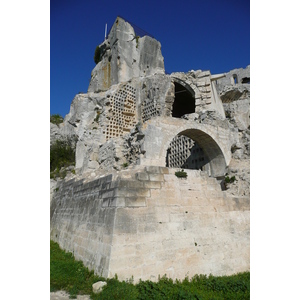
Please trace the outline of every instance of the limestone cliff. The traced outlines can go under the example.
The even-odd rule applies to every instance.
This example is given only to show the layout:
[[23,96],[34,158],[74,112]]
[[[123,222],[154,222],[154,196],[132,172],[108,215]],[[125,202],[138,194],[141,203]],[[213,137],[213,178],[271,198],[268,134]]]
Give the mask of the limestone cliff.
[[92,72],[90,84],[87,92],[98,92],[108,90],[112,85],[128,81],[134,78],[156,74],[164,74],[164,60],[161,51],[161,44],[156,40],[148,36],[141,37],[136,34],[132,26],[122,18],[118,17],[114,23],[110,31],[106,40],[98,46],[100,50],[99,57],[99,62]]

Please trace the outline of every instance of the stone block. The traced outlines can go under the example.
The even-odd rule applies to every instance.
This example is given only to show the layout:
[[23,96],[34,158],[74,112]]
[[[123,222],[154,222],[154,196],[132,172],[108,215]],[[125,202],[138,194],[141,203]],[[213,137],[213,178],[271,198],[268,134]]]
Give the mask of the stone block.
[[157,181],[144,181],[143,184],[144,182],[144,186],[145,188],[154,189],[160,189],[161,187],[161,182]]
[[129,189],[125,188],[119,188],[121,189],[116,189],[114,195],[116,197],[127,197],[125,198],[133,197],[137,197],[141,196],[142,197],[150,197],[150,190],[145,188],[133,188]]
[[160,182],[164,181],[164,175],[162,174],[151,174],[150,172],[149,177],[150,181],[162,181]]
[[119,181],[118,187],[122,188],[126,187],[124,188],[142,188],[143,186],[143,182],[135,180],[123,180]]
[[123,197],[114,197],[110,199],[107,206],[110,207],[124,207],[125,205],[125,198]]
[[125,198],[125,206],[128,207],[145,207],[146,205],[146,197],[128,197],[130,198]]
[[97,282],[92,285],[93,291],[96,294],[100,293],[102,291],[103,287],[107,285],[108,284],[104,281],[100,281],[98,282]]
[[149,175],[147,173],[143,172],[138,172],[140,173],[136,173],[136,179],[139,180],[143,181],[145,180],[149,180]]
[[161,172],[161,167],[157,166],[146,166],[145,169],[145,171],[149,173],[160,174]]

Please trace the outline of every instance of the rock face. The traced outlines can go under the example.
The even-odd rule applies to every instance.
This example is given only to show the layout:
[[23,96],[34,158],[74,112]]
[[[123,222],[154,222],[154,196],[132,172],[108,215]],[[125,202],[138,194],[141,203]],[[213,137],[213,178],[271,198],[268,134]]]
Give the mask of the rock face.
[[101,281],[97,282],[92,285],[93,290],[94,294],[95,292],[96,294],[101,292],[104,286],[105,286],[108,284],[104,281]]
[[[245,69],[237,69],[224,74],[212,74],[208,71],[197,70],[185,73],[177,72],[166,76],[159,42],[149,36],[137,37],[132,26],[118,16],[107,38],[99,47],[99,62],[93,70],[88,92],[76,95],[71,104],[70,111],[59,126],[51,126],[51,139],[76,137],[76,159],[75,174],[70,174],[62,181],[52,185],[51,218],[51,237],[65,249],[73,252],[75,256],[99,274],[110,277],[117,273],[124,279],[134,275],[135,279],[157,279],[158,274],[167,274],[174,278],[184,278],[186,274],[209,273],[221,275],[249,270],[249,206],[250,184],[250,65]],[[188,179],[178,179],[175,175],[175,170],[186,169]]]
[[250,196],[250,66],[248,66],[244,69],[235,69],[225,74],[226,76],[217,81],[217,88],[220,94],[227,119],[233,127],[238,130],[235,142],[231,145],[232,159],[228,167],[228,175],[230,178],[234,176],[236,179],[233,183],[229,184],[227,193],[234,195]]
[[98,92],[108,90],[112,85],[128,81],[134,78],[156,74],[164,74],[164,61],[161,52],[161,44],[156,40],[148,36],[141,37],[136,35],[132,26],[122,18],[118,17],[111,29],[107,39],[103,43],[99,45],[100,53],[100,61],[96,66],[92,72],[90,84],[87,92]]

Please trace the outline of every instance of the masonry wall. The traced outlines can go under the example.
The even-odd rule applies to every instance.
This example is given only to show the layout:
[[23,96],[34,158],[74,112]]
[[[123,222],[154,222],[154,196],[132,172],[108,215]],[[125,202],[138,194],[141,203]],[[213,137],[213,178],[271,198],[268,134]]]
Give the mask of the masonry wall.
[[196,274],[205,274],[224,275],[249,270],[250,235],[249,206],[249,198],[227,198],[215,179],[210,177],[204,172],[193,170],[186,170],[188,177],[184,179],[177,178],[174,174],[176,169],[157,167],[139,167],[134,170],[121,172],[116,176],[107,176],[89,183],[77,182],[68,182],[61,185],[51,203],[51,238],[56,241],[65,249],[73,252],[76,258],[82,260],[84,264],[101,275],[111,277],[117,274],[121,280],[134,276],[135,280],[144,279],[157,280],[158,276],[166,274],[168,277],[182,279],[186,276],[190,277]]

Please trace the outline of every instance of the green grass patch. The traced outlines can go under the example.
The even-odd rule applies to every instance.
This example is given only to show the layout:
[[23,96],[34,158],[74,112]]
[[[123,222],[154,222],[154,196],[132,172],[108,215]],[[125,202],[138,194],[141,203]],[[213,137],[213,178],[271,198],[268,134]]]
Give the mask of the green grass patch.
[[[158,282],[146,281],[140,281],[136,284],[133,284],[133,279],[126,281],[120,281],[117,276],[106,280],[96,275],[91,271],[84,267],[82,262],[76,261],[71,253],[67,253],[59,248],[57,243],[50,241],[51,248],[50,255],[50,283],[51,291],[64,290],[70,293],[70,297],[74,298],[77,295],[83,294],[90,295],[91,300],[110,300],[114,299],[121,300],[163,300],[167,299],[174,300],[246,300],[250,299],[250,272],[239,273],[231,276],[196,275],[190,279],[186,277],[183,281],[177,280],[173,280],[164,276],[159,278]],[[108,282],[100,294],[94,294],[92,290],[92,284],[100,280]]]
[[72,253],[68,253],[62,250],[56,242],[50,241],[50,291],[64,290],[68,292],[73,299],[77,295],[92,295],[92,284],[100,280],[104,280],[105,279],[95,275],[93,271],[89,271],[83,264],[81,261],[76,261]]

